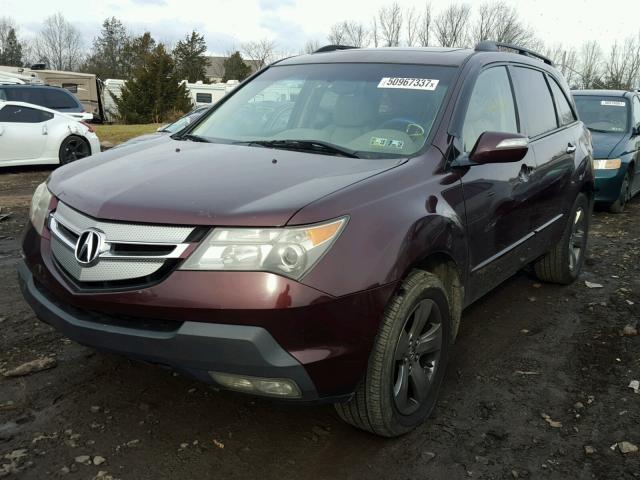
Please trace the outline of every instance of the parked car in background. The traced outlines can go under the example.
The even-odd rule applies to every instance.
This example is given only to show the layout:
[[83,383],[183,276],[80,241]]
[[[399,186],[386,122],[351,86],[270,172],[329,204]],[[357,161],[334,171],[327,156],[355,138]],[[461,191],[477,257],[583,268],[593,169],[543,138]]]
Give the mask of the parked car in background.
[[0,84],[0,101],[11,101],[27,103],[37,105],[66,114],[80,120],[92,120],[93,114],[85,112],[84,107],[76,97],[64,88],[44,85],[4,85]]
[[0,101],[0,166],[10,166],[44,164],[66,164],[78,159],[100,152],[100,143],[92,127],[65,114],[46,108],[31,104],[20,102],[8,102]]
[[572,92],[580,118],[591,132],[594,151],[594,162],[596,177],[596,202],[608,206],[612,212],[619,213],[623,211],[627,202],[640,191],[640,93],[635,91],[591,90],[577,90]]
[[153,140],[166,135],[171,135],[179,132],[183,130],[210,108],[210,106],[200,106],[181,117],[173,123],[159,127],[156,132],[135,137],[114,147],[116,148],[131,145],[151,140]]
[[358,428],[387,437],[401,435],[420,425],[434,408],[463,309],[531,263],[539,279],[566,285],[577,279],[584,262],[594,189],[590,135],[576,114],[566,82],[547,58],[519,47],[483,41],[473,49],[432,48],[338,49],[334,46],[276,62],[242,85],[181,133],[114,151],[57,170],[36,191],[23,243],[24,259],[18,267],[22,291],[38,317],[82,344],[174,368],[217,387],[296,402],[333,402],[341,418]]

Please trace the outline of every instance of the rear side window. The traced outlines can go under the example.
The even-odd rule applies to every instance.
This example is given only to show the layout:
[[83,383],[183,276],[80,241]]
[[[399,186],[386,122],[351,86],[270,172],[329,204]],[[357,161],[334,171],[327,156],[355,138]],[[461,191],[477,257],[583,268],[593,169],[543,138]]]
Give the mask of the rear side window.
[[495,67],[481,73],[476,81],[467,109],[462,132],[464,152],[468,152],[472,150],[480,135],[487,131],[511,133],[517,133],[518,129],[513,94],[508,75],[505,67]]
[[44,103],[41,105],[54,110],[64,109],[74,109],[79,107],[77,100],[69,93],[63,90],[51,89],[44,90]]
[[567,125],[574,122],[576,119],[575,115],[563,91],[554,79],[549,78],[549,81],[557,109],[558,117],[561,126]]
[[52,119],[54,115],[52,113],[21,106],[7,105],[0,109],[0,122],[13,123],[40,123]]
[[514,78],[518,86],[518,103],[526,134],[531,137],[534,137],[557,128],[557,123],[554,105],[549,88],[542,72],[528,68],[518,67],[513,68]]

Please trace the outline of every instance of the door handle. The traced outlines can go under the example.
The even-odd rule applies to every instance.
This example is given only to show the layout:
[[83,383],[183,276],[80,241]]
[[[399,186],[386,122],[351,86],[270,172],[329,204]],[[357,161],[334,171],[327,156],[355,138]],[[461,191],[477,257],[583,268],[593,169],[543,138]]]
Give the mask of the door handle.
[[566,149],[566,153],[574,153],[576,150],[576,146],[570,143],[569,143]]

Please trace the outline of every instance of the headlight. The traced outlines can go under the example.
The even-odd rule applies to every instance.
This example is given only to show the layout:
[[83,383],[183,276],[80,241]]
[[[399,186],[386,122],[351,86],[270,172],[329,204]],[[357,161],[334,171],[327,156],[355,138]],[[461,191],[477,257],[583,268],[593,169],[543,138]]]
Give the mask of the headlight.
[[32,198],[30,208],[30,218],[31,222],[38,233],[38,234],[42,235],[46,219],[49,212],[49,206],[52,199],[52,195],[49,191],[45,182],[37,186]]
[[621,159],[601,159],[599,160],[594,160],[594,169],[599,170],[619,169],[621,165]]
[[257,229],[245,228],[214,229],[180,268],[184,270],[240,271],[265,271],[280,274],[295,279],[299,279],[312,268],[338,237],[347,222],[347,217],[321,224],[299,227]]

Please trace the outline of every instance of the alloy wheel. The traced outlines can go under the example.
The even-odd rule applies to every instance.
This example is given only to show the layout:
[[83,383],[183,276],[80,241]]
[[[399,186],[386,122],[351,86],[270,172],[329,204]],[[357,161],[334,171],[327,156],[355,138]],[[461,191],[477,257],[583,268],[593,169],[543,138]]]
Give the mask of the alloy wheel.
[[393,394],[396,407],[402,415],[410,415],[418,410],[426,399],[435,375],[440,359],[443,342],[443,331],[441,313],[437,304],[432,299],[423,299],[415,307],[406,318],[396,346],[394,357],[395,365],[393,383]]
[[72,138],[67,141],[64,148],[64,159],[65,163],[71,162],[85,157],[89,156],[89,149],[88,145],[84,141],[80,139]]

